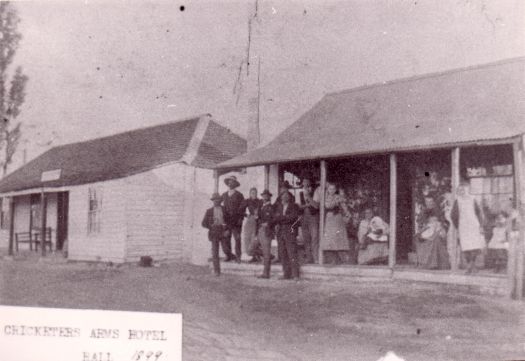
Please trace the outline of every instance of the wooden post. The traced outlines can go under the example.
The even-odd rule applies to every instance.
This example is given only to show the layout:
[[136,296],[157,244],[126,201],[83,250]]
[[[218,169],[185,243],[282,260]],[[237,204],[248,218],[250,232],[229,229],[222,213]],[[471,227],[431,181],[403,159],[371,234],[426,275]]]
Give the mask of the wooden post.
[[41,195],[41,223],[40,238],[40,243],[42,248],[41,251],[42,256],[46,255],[45,239],[46,231],[46,213],[47,211],[46,196],[44,192],[44,188],[42,188]]
[[14,210],[15,208],[14,197],[9,197],[9,245],[8,254],[13,257],[13,253],[14,233]]
[[264,165],[264,189],[269,189],[269,185],[270,171],[270,165]]
[[219,177],[218,170],[216,169],[213,170],[214,184],[214,193],[218,193],[219,189]]
[[515,258],[516,265],[515,266],[515,293],[516,299],[521,300],[523,299],[524,279],[524,274],[525,230],[525,211],[523,201],[524,176],[523,171],[523,137],[521,136],[518,142],[513,143],[514,172],[515,184],[515,200],[518,213],[517,223],[519,234],[519,238],[515,245],[515,254],[513,255],[509,254],[509,258]]
[[[451,186],[452,202],[454,203],[456,199],[456,191],[459,186],[460,182],[460,151],[459,147],[455,147],[457,148],[452,149],[451,156]],[[449,246],[450,254],[450,260],[451,268],[453,272],[457,271],[459,267],[458,246],[458,232],[452,223],[450,226],[448,241],[450,242]]]
[[323,249],[322,247],[323,243],[324,234],[325,218],[325,197],[326,191],[327,169],[326,160],[321,160],[320,165],[320,200],[319,211],[320,215],[319,220],[319,264],[324,264]]
[[397,220],[397,163],[396,154],[391,153],[389,158],[390,162],[390,199],[389,206],[390,210],[389,213],[390,217],[389,221],[390,225],[389,240],[389,244],[388,265],[392,270],[396,263],[396,242]]

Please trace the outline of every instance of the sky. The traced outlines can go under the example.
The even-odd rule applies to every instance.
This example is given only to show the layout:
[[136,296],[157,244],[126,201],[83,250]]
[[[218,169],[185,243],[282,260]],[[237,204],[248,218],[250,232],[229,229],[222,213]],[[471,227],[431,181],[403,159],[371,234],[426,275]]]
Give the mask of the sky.
[[384,81],[496,61],[525,55],[525,0],[478,1],[454,0],[419,0],[286,1],[70,1],[15,2],[21,21],[19,29],[23,36],[14,64],[22,66],[29,77],[26,100],[19,118],[24,124],[22,141],[12,170],[21,164],[23,149],[27,149],[27,158],[31,159],[50,147],[207,113],[236,133],[246,137],[258,113],[262,145],[268,142],[310,108],[327,93]]

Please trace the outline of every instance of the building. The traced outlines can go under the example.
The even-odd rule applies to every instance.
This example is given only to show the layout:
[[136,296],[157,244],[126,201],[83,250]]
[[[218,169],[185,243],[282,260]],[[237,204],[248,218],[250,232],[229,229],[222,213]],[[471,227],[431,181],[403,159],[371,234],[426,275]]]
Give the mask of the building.
[[[388,261],[383,267],[389,269],[389,275],[418,265],[418,245],[414,237],[419,228],[418,219],[427,194],[432,189],[434,201],[438,200],[444,214],[448,214],[455,199],[455,190],[461,181],[469,182],[471,191],[483,207],[489,230],[496,214],[502,210],[519,214],[513,226],[515,236],[509,240],[507,271],[496,275],[509,294],[519,298],[523,297],[524,251],[524,225],[525,177],[523,168],[525,139],[525,58],[517,58],[494,63],[376,84],[329,94],[273,140],[266,145],[218,165],[217,169],[223,171],[232,168],[266,166],[265,184],[270,184],[270,172],[279,175],[279,179],[301,179],[307,173],[313,174],[321,188],[321,220],[325,213],[323,199],[327,182],[334,182],[346,190],[347,196],[354,205],[371,204],[377,213],[387,220],[391,229],[388,244]],[[447,245],[452,274],[459,274],[463,263],[458,243],[457,232],[452,225],[448,230]],[[326,255],[321,244],[320,257],[322,264],[327,262]],[[320,223],[320,237],[323,235],[324,222]],[[483,267],[484,259],[478,259],[479,264]]]
[[30,236],[32,241],[19,244],[19,248],[28,249],[39,236],[42,228],[49,230],[53,250],[61,250],[67,242],[68,259],[87,261],[124,262],[137,261],[142,256],[150,256],[155,260],[170,259],[205,263],[209,253],[207,236],[200,223],[205,210],[210,205],[209,198],[214,189],[209,180],[214,174],[209,168],[246,151],[246,141],[217,123],[208,114],[187,119],[135,130],[97,139],[55,147],[18,169],[0,181],[0,195],[3,201],[0,240],[2,247],[8,247],[11,235],[11,247],[16,248],[16,239],[28,241]]

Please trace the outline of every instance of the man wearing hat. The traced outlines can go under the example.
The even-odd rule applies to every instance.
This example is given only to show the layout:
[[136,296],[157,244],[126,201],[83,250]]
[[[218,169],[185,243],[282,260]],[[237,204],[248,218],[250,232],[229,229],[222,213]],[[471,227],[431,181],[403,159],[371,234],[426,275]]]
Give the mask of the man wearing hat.
[[[227,262],[236,259],[239,263],[241,259],[241,233],[244,216],[244,211],[243,207],[244,199],[243,195],[235,189],[240,186],[240,184],[235,176],[232,175],[224,179],[224,183],[228,186],[229,190],[222,195],[222,200],[224,208],[228,216],[227,225],[230,233],[225,244],[228,248],[223,247],[223,250],[227,257],[225,261]],[[232,235],[235,241],[235,256],[232,254],[231,239]]]
[[274,214],[274,207],[271,202],[272,194],[266,188],[261,195],[263,201],[258,214],[257,238],[261,245],[263,256],[263,263],[264,267],[262,275],[258,278],[270,278],[271,256],[271,242],[274,237],[274,226],[273,222]]
[[219,246],[221,243],[224,251],[227,240],[226,236],[228,232],[227,227],[228,215],[223,206],[221,206],[222,198],[218,193],[214,193],[211,198],[213,202],[213,207],[208,209],[205,214],[202,223],[202,227],[209,229],[208,238],[212,245],[212,255],[214,274],[219,277],[220,273]]
[[286,189],[280,194],[281,202],[276,204],[273,222],[278,225],[277,236],[277,241],[281,244],[280,251],[280,256],[284,274],[283,279],[299,279],[299,265],[297,253],[297,232],[299,224],[299,219],[300,211],[299,207],[294,201],[289,191]]

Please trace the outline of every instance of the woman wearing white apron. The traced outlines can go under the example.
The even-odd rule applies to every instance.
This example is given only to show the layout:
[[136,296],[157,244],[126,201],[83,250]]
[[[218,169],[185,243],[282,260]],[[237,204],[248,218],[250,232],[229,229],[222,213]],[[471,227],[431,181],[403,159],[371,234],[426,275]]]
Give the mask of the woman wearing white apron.
[[451,217],[455,227],[458,231],[460,245],[467,264],[467,275],[477,271],[475,263],[477,257],[486,244],[483,234],[482,221],[482,213],[478,204],[474,198],[470,193],[469,183],[461,183],[457,190],[457,198],[452,208]]

